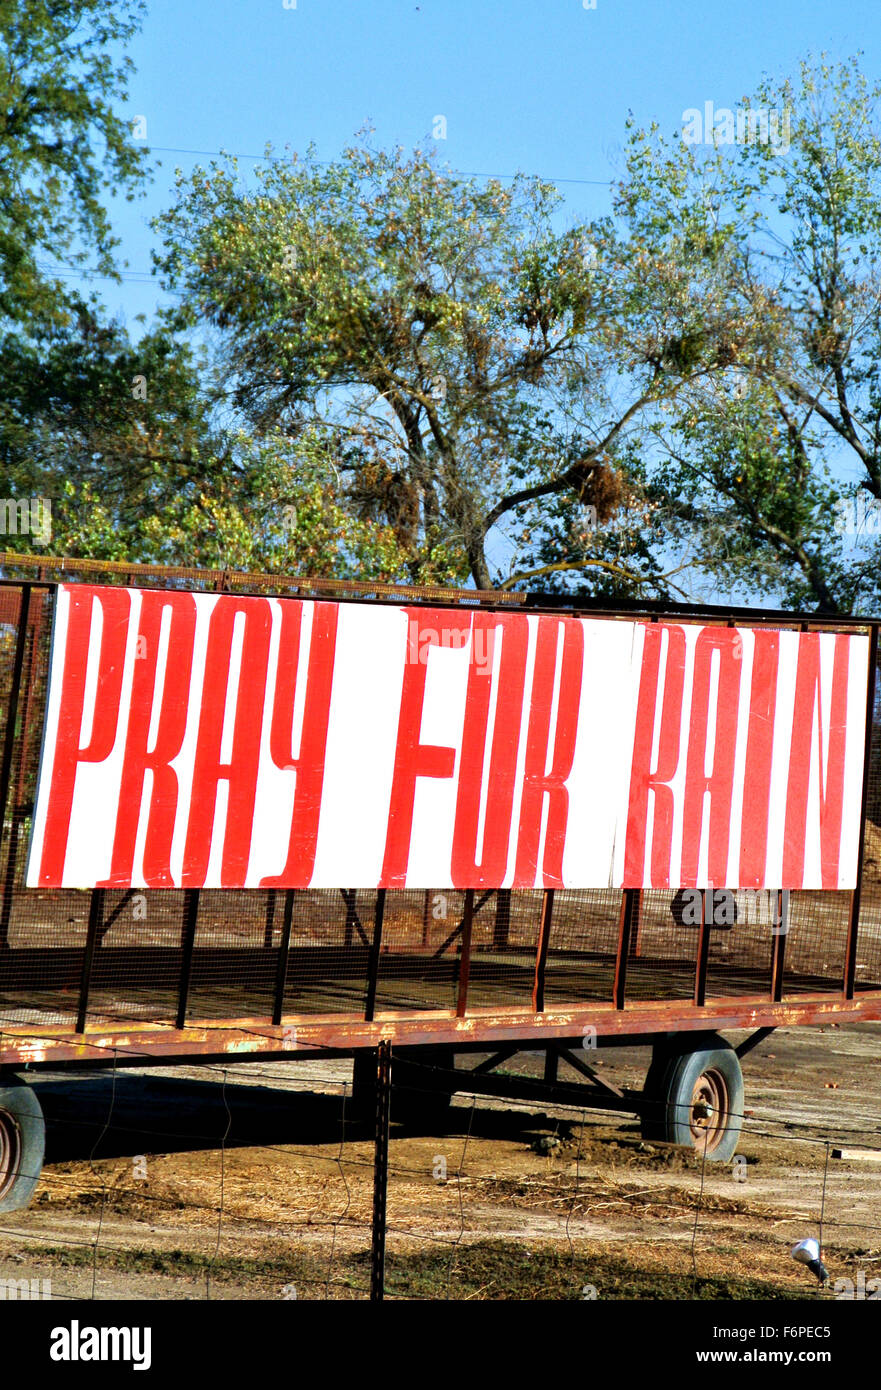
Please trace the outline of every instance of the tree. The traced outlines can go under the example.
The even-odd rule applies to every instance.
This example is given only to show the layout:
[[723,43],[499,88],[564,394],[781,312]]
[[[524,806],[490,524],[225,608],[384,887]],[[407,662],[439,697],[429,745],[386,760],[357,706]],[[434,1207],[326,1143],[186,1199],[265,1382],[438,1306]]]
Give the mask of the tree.
[[[517,581],[517,566],[534,560],[534,529],[569,529],[578,510],[610,523],[626,500],[639,496],[627,473],[629,442],[638,421],[688,382],[718,369],[750,331],[724,284],[711,284],[702,266],[668,253],[646,254],[620,238],[609,220],[559,233],[554,228],[555,190],[539,180],[518,177],[509,188],[452,175],[421,150],[376,152],[364,141],[327,167],[308,155],[272,160],[256,171],[253,189],[240,180],[234,159],[178,177],[177,204],[156,221],[165,243],[157,259],[165,287],[181,297],[169,324],[179,330],[210,324],[217,332],[220,397],[255,430],[274,429],[296,442],[306,431],[345,480],[347,509],[390,526],[413,581],[435,576],[440,551],[452,575],[480,586]],[[611,531],[594,555],[580,555],[578,567],[596,568],[614,588],[666,588],[659,562],[643,545],[625,554]],[[724,282],[721,260],[711,268],[714,281]]]
[[107,191],[120,192],[130,200],[140,191],[146,174],[147,150],[132,143],[132,128],[112,109],[126,94],[131,59],[113,60],[108,50],[127,41],[139,26],[144,7],[141,0],[0,0],[0,140],[4,152],[0,165],[0,320],[25,330],[39,320],[55,323],[64,318],[67,295],[60,279],[40,263],[41,256],[66,265],[82,265],[92,259],[101,274],[113,274],[115,241],[103,198]]
[[[773,593],[791,605],[846,612],[873,604],[881,594],[881,501],[881,205],[881,150],[875,113],[881,88],[870,89],[856,59],[837,65],[803,62],[798,83],[764,81],[743,109],[752,116],[754,138],[731,143],[721,125],[716,145],[698,146],[631,127],[627,176],[618,193],[618,210],[655,255],[688,244],[699,254],[725,255],[735,270],[728,282],[735,300],[757,325],[749,351],[739,353],[726,373],[681,394],[675,411],[655,426],[654,495],[668,531],[691,544],[696,565],[731,590]],[[785,143],[759,137],[771,112],[788,135]],[[854,534],[859,516],[869,519],[860,544]]]
[[[0,379],[5,385],[0,407],[0,468],[13,497],[49,499],[53,548],[60,553],[106,559],[213,567],[358,574],[388,580],[400,577],[402,562],[390,527],[359,520],[339,506],[333,476],[327,475],[323,450],[307,432],[295,443],[271,433],[259,437],[223,428],[212,417],[203,388],[207,368],[199,356],[158,326],[133,343],[121,323],[107,320],[96,304],[78,301],[70,324],[40,327],[26,343],[13,333],[0,340]],[[48,537],[26,531],[4,539],[8,549],[41,550]]]

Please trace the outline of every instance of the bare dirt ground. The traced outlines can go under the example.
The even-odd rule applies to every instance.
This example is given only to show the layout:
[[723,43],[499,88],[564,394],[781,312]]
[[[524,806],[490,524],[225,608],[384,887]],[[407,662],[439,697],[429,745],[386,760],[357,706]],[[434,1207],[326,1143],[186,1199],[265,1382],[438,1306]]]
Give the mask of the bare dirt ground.
[[[631,1116],[457,1095],[447,1124],[392,1126],[386,1282],[388,1296],[434,1298],[829,1298],[836,1280],[881,1277],[881,1162],[833,1157],[834,1148],[881,1150],[881,1024],[778,1031],[744,1059],[747,1111],[736,1164],[704,1164],[694,1152],[643,1141]],[[0,1217],[0,1277],[50,1280],[54,1298],[215,1299],[364,1298],[368,1291],[373,1147],[369,1127],[356,1123],[347,1091],[351,1062],[261,1063],[252,1059],[240,1065],[37,1075],[33,1079],[48,1118],[47,1166],[30,1209]],[[644,1050],[601,1051],[600,1073],[620,1086],[639,1087],[649,1056]],[[819,1233],[821,1213],[823,1245],[832,1283],[826,1291],[789,1254],[794,1241]],[[540,1072],[540,1060],[522,1055],[517,1070]]]

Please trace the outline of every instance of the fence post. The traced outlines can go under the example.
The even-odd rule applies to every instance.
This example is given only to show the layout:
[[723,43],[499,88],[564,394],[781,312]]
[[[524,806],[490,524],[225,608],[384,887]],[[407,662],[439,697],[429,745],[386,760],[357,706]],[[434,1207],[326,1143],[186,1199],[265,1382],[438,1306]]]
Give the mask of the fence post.
[[104,890],[96,888],[91,891],[86,943],[83,956],[75,1033],[84,1033],[86,1027],[90,986],[94,955],[99,936],[100,927],[103,916]]
[[460,952],[458,960],[458,979],[456,1017],[465,1017],[470,971],[472,930],[474,902],[474,889],[465,889],[463,921]]
[[384,1295],[386,1213],[387,1208],[389,1127],[391,1088],[391,1042],[386,1039],[380,1043],[376,1053],[376,1110],[374,1168],[373,1215],[372,1225],[370,1301],[383,1301]]

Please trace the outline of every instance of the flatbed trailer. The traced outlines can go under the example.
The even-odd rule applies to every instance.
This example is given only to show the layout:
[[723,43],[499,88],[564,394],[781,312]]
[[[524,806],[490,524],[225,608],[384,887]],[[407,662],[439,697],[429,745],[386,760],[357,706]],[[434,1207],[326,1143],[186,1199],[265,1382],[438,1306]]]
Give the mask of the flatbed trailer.
[[[42,1165],[43,1122],[36,1099],[17,1073],[43,1068],[153,1066],[198,1061],[352,1056],[357,1096],[369,1095],[380,1045],[389,1045],[401,1092],[442,1107],[457,1089],[636,1112],[646,1135],[705,1147],[708,1159],[727,1160],[735,1151],[744,1105],[739,1059],[776,1027],[881,1021],[881,706],[877,621],[683,605],[609,606],[586,598],[434,589],[83,561],[0,554],[0,1202],[0,1211],[27,1205]],[[850,711],[860,709],[859,729],[850,715],[848,763],[855,836],[851,886],[722,889],[721,884],[573,888],[545,866],[544,886],[504,886],[485,872],[438,889],[410,885],[385,864],[381,886],[199,886],[229,869],[192,868],[159,888],[112,874],[86,887],[58,886],[50,862],[48,821],[58,796],[46,739],[62,740],[65,716],[56,706],[63,651],[58,645],[59,594],[68,613],[97,592],[236,595],[344,609],[387,608],[447,616],[452,630],[511,616],[635,625],[648,645],[652,626],[676,634],[698,628],[720,652],[706,700],[724,717],[718,681],[735,633],[827,634],[862,639],[863,676],[851,661]],[[819,835],[827,836],[834,729],[846,735],[829,674],[815,677],[821,766]],[[595,1050],[638,1043],[653,1050],[643,1090],[623,1091],[605,1082],[592,1065]],[[544,1082],[502,1075],[496,1069],[519,1051],[545,1052]],[[559,1081],[561,1059],[583,1079],[578,1084]],[[80,859],[89,860],[89,825],[79,829]],[[735,1050],[719,1030],[748,1032]],[[94,839],[102,835],[98,800]]]

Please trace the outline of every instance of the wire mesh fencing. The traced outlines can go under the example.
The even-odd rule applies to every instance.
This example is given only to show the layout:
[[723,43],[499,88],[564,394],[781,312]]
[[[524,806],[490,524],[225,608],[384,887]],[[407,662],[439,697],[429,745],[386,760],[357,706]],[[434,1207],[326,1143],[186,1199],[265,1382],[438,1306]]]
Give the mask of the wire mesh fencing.
[[[19,1064],[21,1030],[32,1028],[46,1047],[83,1048],[101,1076],[34,1077],[50,1121],[49,1161],[30,1209],[0,1214],[0,1295],[48,1278],[52,1297],[279,1298],[453,1298],[671,1296],[710,1297],[732,1287],[755,1296],[792,1296],[814,1288],[790,1262],[790,1241],[816,1232],[865,1298],[881,1225],[873,1184],[881,1118],[858,1104],[860,1122],[819,1112],[785,1121],[745,1111],[740,1150],[727,1166],[643,1136],[631,1112],[613,1125],[595,1109],[464,1090],[451,1101],[438,1062],[404,1049],[387,1058],[386,1120],[377,1111],[377,1058],[362,1053],[360,1069],[313,1036],[310,1063],[240,1061],[249,1050],[297,1051],[297,1031],[329,1019],[328,1032],[390,1018],[418,1032],[424,1021],[517,1016],[526,1036],[553,1011],[656,1007],[657,1029],[681,1008],[733,1004],[844,1004],[881,989],[881,682],[876,678],[865,803],[863,870],[858,892],[735,893],[735,917],[715,916],[711,893],[689,919],[670,890],[177,890],[37,890],[23,886],[48,678],[52,585],[27,571],[21,583],[0,585],[0,1055]],[[176,1071],[157,1077],[148,1041],[165,1029],[188,1038]],[[230,586],[228,575],[182,571],[168,583],[216,589]],[[153,572],[112,566],[101,574],[115,583],[150,582]],[[531,1070],[552,1085],[557,1071],[542,1054]],[[263,576],[272,591],[307,591]],[[863,1154],[852,1161],[835,1154],[856,1146]]]
[[[5,1298],[259,1300],[426,1299],[871,1298],[881,1286],[881,1218],[877,1174],[881,1153],[881,1105],[871,1094],[844,1107],[829,1093],[808,1113],[792,1104],[776,1117],[767,1087],[744,1112],[737,1151],[726,1163],[711,1162],[704,1151],[644,1139],[632,1114],[605,1115],[591,1107],[447,1091],[448,1071],[408,1055],[389,1061],[386,1143],[377,1091],[353,1090],[351,1062],[335,1056],[307,1064],[198,1065],[181,1076],[136,1068],[123,1056],[101,1073],[36,1080],[49,1125],[48,1163],[28,1211],[0,1214],[0,1294]],[[816,1238],[830,1276],[825,1285],[791,1257],[794,1244]]]

